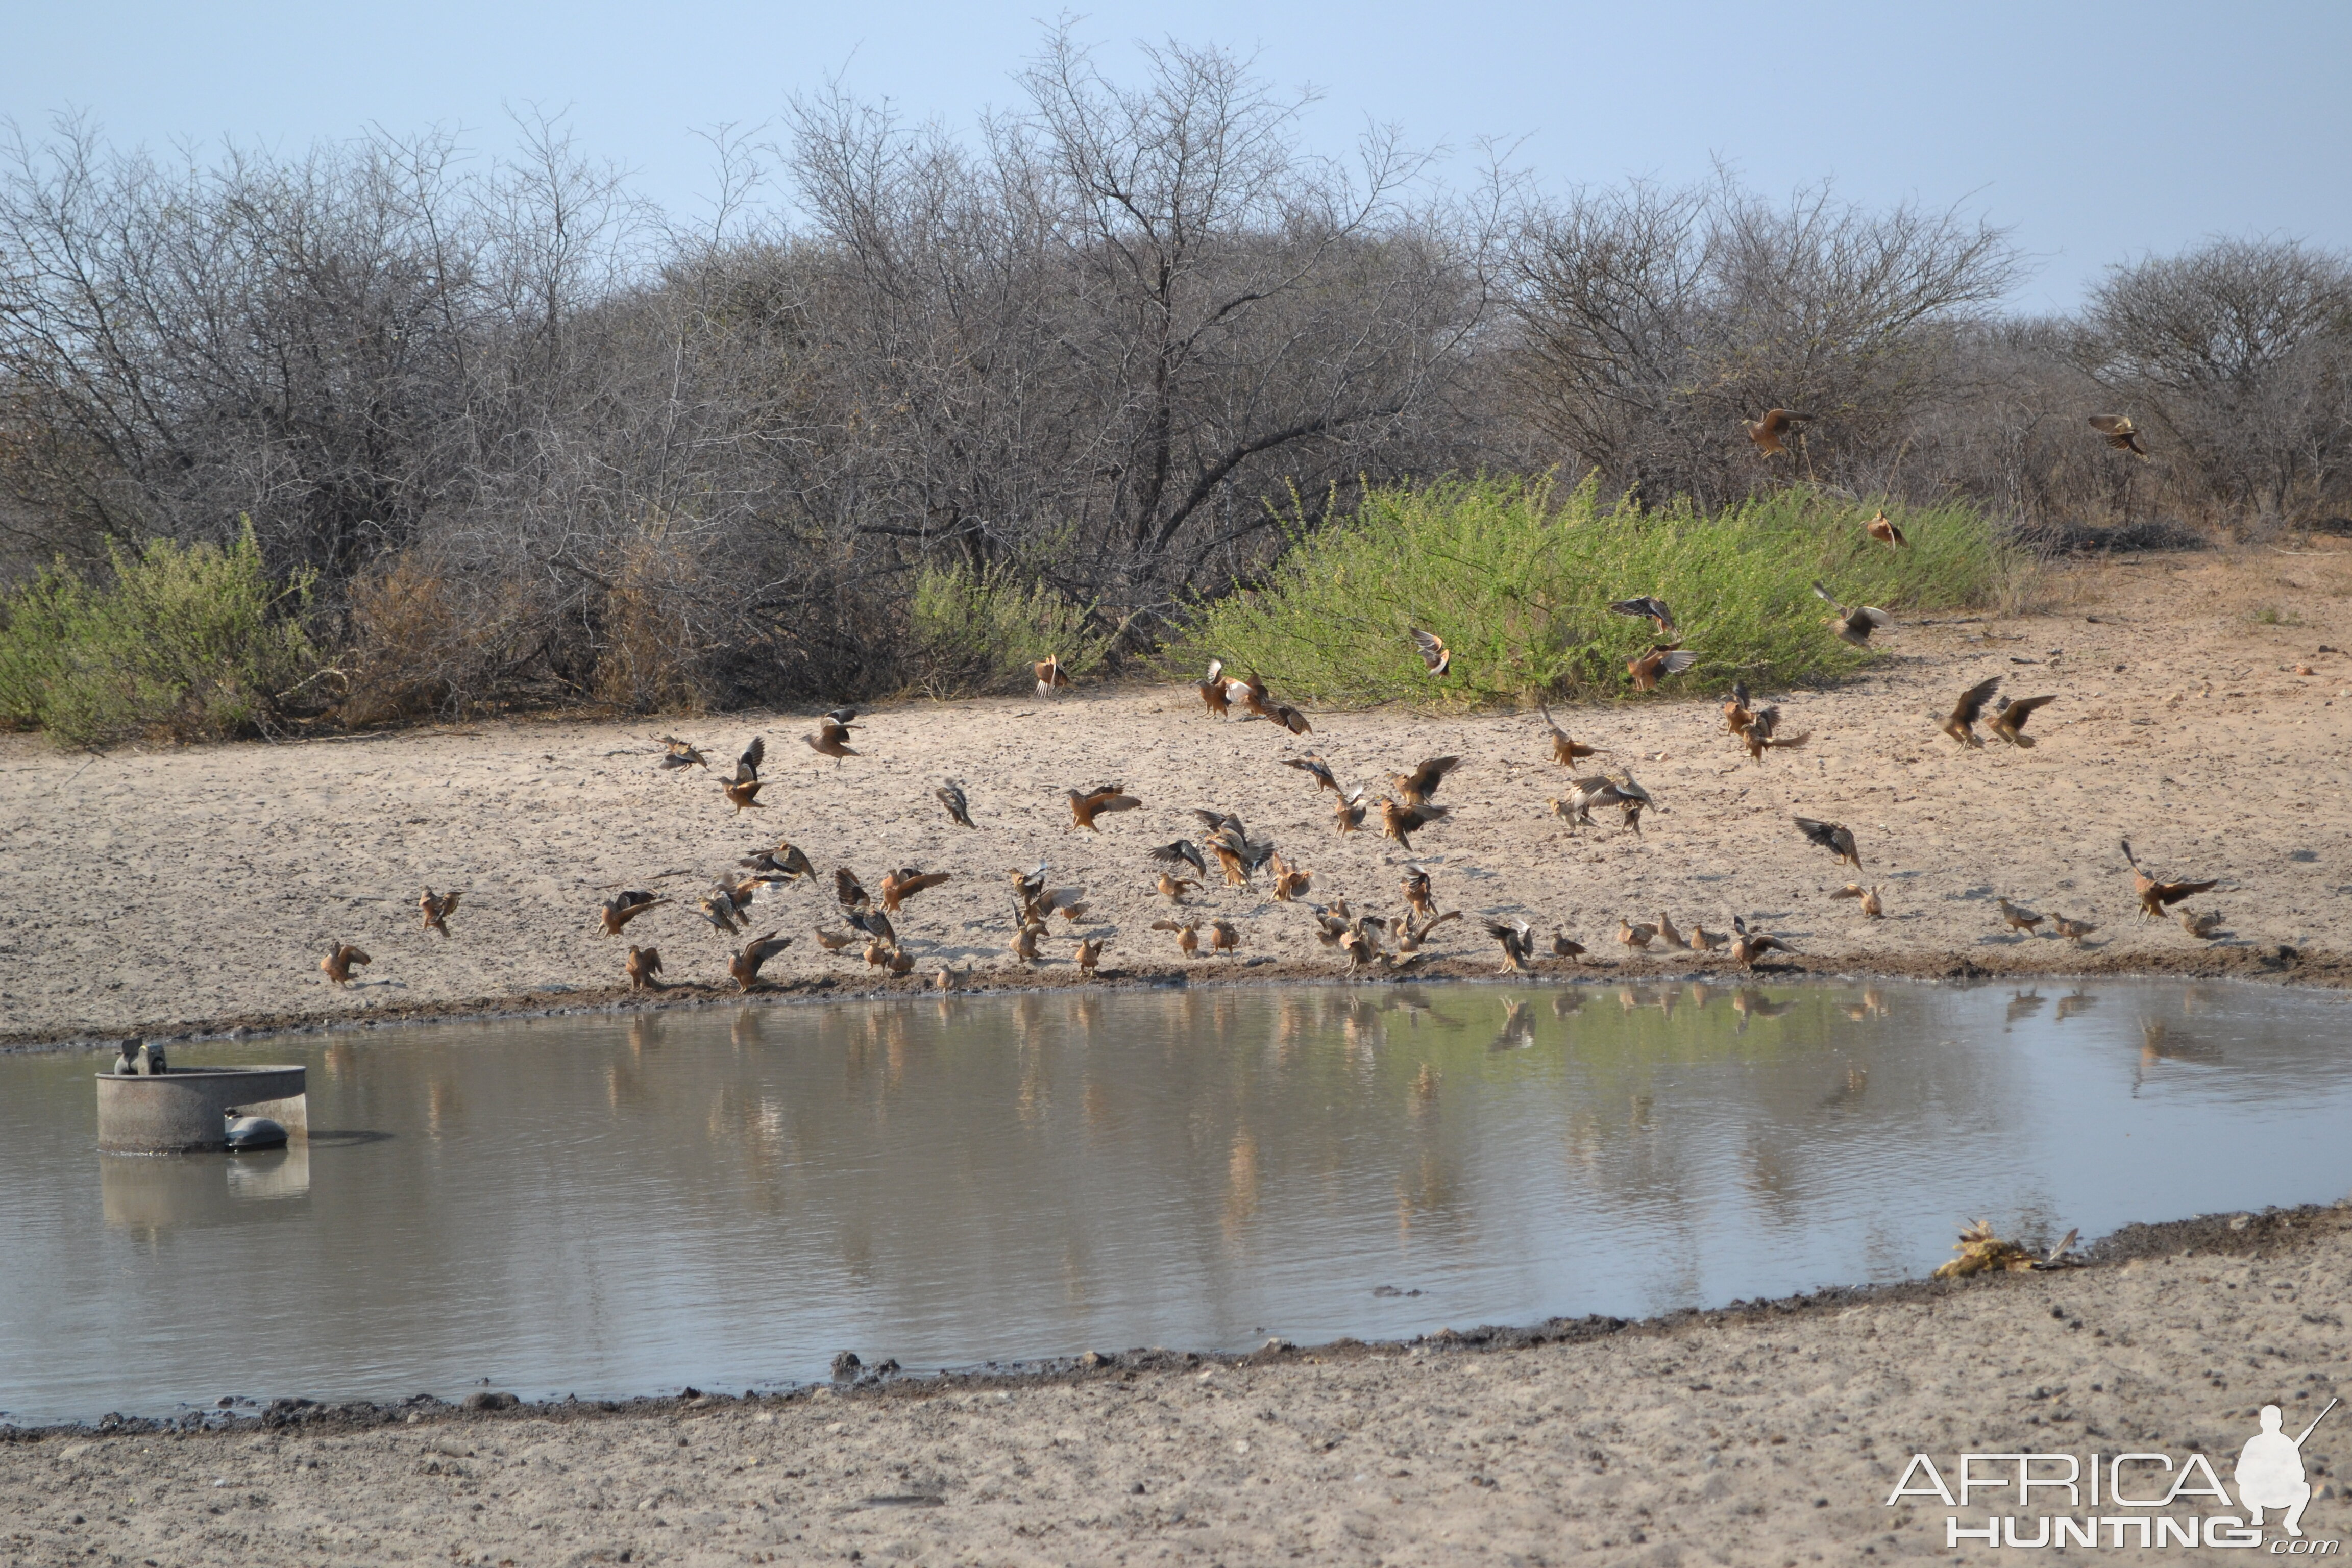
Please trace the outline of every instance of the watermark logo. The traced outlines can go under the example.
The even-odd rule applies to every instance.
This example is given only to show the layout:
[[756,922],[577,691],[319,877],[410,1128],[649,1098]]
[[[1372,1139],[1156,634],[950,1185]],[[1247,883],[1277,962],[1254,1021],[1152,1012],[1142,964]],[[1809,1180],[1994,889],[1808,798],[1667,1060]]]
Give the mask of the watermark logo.
[[[2265,1515],[2275,1514],[2277,1533],[2266,1544],[2272,1556],[2340,1556],[2342,1541],[2308,1537],[2301,1526],[2315,1490],[2305,1472],[2303,1446],[2338,1402],[2333,1399],[2299,1436],[2287,1436],[2279,1405],[2262,1407],[2259,1430],[2242,1446],[2232,1469],[2236,1502],[2206,1455],[2136,1452],[2115,1455],[2048,1453],[1962,1454],[1949,1478],[1928,1455],[1915,1454],[1885,1506],[1900,1507],[1906,1499],[1935,1499],[1948,1509],[1989,1508],[1993,1515],[1979,1524],[1965,1524],[1957,1511],[1945,1517],[1945,1547],[1969,1542],[2005,1548],[2259,1549],[2264,1547]],[[2213,1500],[2207,1512],[2168,1511],[2201,1499]],[[2062,1491],[2066,1511],[2034,1513],[2036,1504],[2055,1505]]]

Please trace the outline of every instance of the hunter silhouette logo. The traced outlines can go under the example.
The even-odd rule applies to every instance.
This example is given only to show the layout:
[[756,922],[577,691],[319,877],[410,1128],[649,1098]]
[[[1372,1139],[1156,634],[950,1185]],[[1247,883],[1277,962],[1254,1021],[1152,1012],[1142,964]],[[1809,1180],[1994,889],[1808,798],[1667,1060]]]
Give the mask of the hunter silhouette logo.
[[[1965,1525],[1957,1512],[1945,1517],[1945,1547],[1976,1541],[1988,1546],[2030,1549],[2059,1547],[2249,1549],[2263,1547],[2264,1513],[2276,1510],[2281,1535],[2267,1545],[2271,1555],[2333,1556],[2341,1551],[2341,1541],[2307,1539],[2302,1529],[2303,1515],[2315,1492],[2305,1472],[2303,1447],[2339,1401],[2333,1399],[2297,1436],[2286,1434],[2280,1405],[2261,1407],[2258,1431],[2242,1445],[2232,1471],[2237,1513],[2230,1491],[2205,1454],[2192,1451],[2183,1460],[2158,1451],[2112,1455],[2053,1453],[1961,1454],[1950,1485],[1931,1457],[1916,1453],[1885,1503],[1895,1508],[1906,1498],[1933,1498],[1951,1509],[1990,1507],[1996,1512],[1981,1524]],[[2066,1512],[2034,1513],[2036,1503],[2049,1508],[2062,1490]],[[2210,1513],[2157,1512],[2197,1506],[2201,1498]]]

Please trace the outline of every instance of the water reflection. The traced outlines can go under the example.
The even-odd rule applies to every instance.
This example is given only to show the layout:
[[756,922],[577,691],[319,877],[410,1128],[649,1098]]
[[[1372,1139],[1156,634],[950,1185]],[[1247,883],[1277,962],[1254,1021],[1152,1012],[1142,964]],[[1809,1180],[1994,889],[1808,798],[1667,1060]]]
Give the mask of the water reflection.
[[[207,1401],[227,1387],[325,1395],[455,1390],[484,1375],[532,1393],[616,1394],[816,1376],[842,1347],[919,1366],[1137,1344],[1246,1345],[1270,1328],[1299,1341],[1600,1310],[1628,1314],[1927,1270],[1963,1214],[2094,1235],[2128,1219],[2342,1194],[2352,1179],[2337,1000],[2221,986],[2084,985],[2070,990],[1675,984],[1340,988],[939,998],[393,1031],[310,1047],[312,1120],[311,1145],[273,1155],[128,1162],[93,1155],[88,1062],[58,1056],[1,1060],[0,1406],[21,1417]],[[131,1382],[118,1358],[78,1352],[79,1324],[129,1319],[152,1336]],[[191,1061],[302,1058],[283,1042],[188,1051]]]

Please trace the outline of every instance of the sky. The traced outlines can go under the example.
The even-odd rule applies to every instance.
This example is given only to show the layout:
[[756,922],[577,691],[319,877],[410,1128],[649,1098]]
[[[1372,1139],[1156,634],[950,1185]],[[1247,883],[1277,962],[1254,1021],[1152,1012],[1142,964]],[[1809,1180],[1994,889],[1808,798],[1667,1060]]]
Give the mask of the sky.
[[[2289,237],[2352,250],[2352,5],[2331,0],[2234,5],[1858,5],[1392,4],[1388,0],[1255,5],[1201,0],[1182,7],[1106,3],[1070,14],[1110,74],[1132,78],[1138,39],[1214,43],[1252,57],[1271,83],[1320,93],[1302,129],[1313,149],[1344,153],[1370,121],[1397,124],[1414,144],[1453,148],[1467,181],[1481,137],[1517,142],[1517,163],[1547,185],[1609,184],[1635,175],[1681,184],[1727,162],[1753,189],[1777,195],[1827,177],[1850,200],[1960,206],[2010,228],[2035,268],[2012,302],[2025,311],[2072,309],[2109,264],[2177,250],[2212,236]],[[583,149],[632,168],[638,190],[676,212],[689,212],[715,188],[703,131],[774,121],[789,100],[835,81],[858,97],[889,100],[906,117],[965,127],[984,109],[1020,103],[1013,76],[1055,14],[986,1],[870,5],[342,0],[336,5],[12,0],[0,59],[0,115],[36,133],[61,109],[89,111],[118,144],[239,142],[292,152],[376,125],[399,134],[446,126],[486,152],[511,144],[513,111],[562,113]]]

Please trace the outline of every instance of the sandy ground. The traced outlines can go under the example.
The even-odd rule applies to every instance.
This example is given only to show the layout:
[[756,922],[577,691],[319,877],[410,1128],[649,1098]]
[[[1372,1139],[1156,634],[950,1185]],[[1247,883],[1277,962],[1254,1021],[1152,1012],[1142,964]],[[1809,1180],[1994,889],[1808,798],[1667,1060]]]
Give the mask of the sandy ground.
[[[271,745],[61,755],[35,737],[0,738],[0,1042],[21,1044],[443,1012],[607,1005],[619,998],[624,942],[593,929],[596,902],[614,888],[649,888],[679,898],[635,922],[629,939],[660,946],[675,1000],[726,990],[730,942],[693,913],[693,901],[741,855],[789,837],[821,875],[754,908],[754,928],[796,937],[769,971],[783,992],[870,988],[880,972],[817,947],[811,928],[838,921],[829,874],[846,864],[873,889],[892,867],[950,870],[955,879],[910,901],[898,923],[920,965],[906,989],[947,964],[979,984],[1075,983],[1071,938],[1057,929],[1037,972],[1013,965],[1005,872],[1044,860],[1090,905],[1073,933],[1108,933],[1106,972],[1135,980],[1336,973],[1306,911],[1212,879],[1197,908],[1241,927],[1240,955],[1184,963],[1166,932],[1147,847],[1198,833],[1193,806],[1233,811],[1312,870],[1314,896],[1393,913],[1402,868],[1416,858],[1433,871],[1440,906],[1565,926],[1593,950],[1586,967],[1686,971],[1727,963],[1682,953],[1638,957],[1612,940],[1620,915],[1724,928],[1735,911],[1787,939],[1803,970],[2244,973],[2345,984],[2352,906],[2352,551],[2294,556],[2271,551],[2106,563],[2052,577],[2037,614],[1899,627],[1867,676],[1836,690],[1770,694],[1811,743],[1751,765],[1706,702],[1630,702],[1556,710],[1576,737],[1612,748],[1664,805],[1636,837],[1614,826],[1573,831],[1547,809],[1564,784],[1535,714],[1454,718],[1385,710],[1317,713],[1312,735],[1208,719],[1187,686],[1084,690],[1066,699],[886,705],[862,721],[859,755],[837,766],[802,744],[806,718],[776,714],[678,722],[519,721]],[[1281,760],[1315,751],[1352,783],[1453,752],[1466,760],[1438,796],[1456,809],[1405,853],[1372,831],[1335,838],[1327,795]],[[2038,747],[1962,752],[1929,720],[1986,674],[2061,700],[2033,719]],[[658,771],[653,736],[676,728],[728,760],[756,732],[770,742],[761,809],[732,816],[710,773]],[[2227,917],[2218,943],[2137,919],[2119,836],[2164,876],[2228,879],[2192,904]],[[1792,811],[1851,825],[1887,917],[1827,898],[1849,873],[1790,826]],[[2004,928],[1993,895],[2097,923],[2086,947]],[[1146,805],[1074,833],[1061,793],[1111,779]],[[1497,953],[1473,919],[1442,929],[1437,973],[1491,973]],[[375,958],[362,984],[334,989],[315,965],[332,941],[356,942]],[[422,886],[465,890],[448,938],[422,932],[413,904]],[[978,829],[953,826],[930,795],[943,774],[967,781]]]
[[[2089,1268],[1824,1295],[1640,1324],[1561,1322],[1525,1334],[1265,1352],[1240,1361],[1114,1352],[1101,1367],[1019,1380],[901,1380],[751,1401],[723,1397],[469,1413],[438,1404],[280,1412],[220,1430],[57,1431],[0,1439],[0,1561],[11,1564],[440,1562],[461,1564],[904,1562],[915,1564],[1169,1563],[1789,1564],[2009,1554],[1944,1547],[1948,1515],[1972,1528],[2014,1505],[1948,1510],[1932,1497],[1886,1504],[1916,1452],[1952,1478],[1958,1453],[2205,1453],[2224,1483],[2263,1403],[2280,1404],[2294,1432],[2352,1384],[2343,1314],[2352,1289],[2352,1199],[2334,1207],[2126,1232]],[[2352,1439],[2342,1405],[2304,1447],[2311,1542],[2352,1535],[2343,1473]],[[2179,1550],[2102,1552],[2102,1561],[2215,1561]],[[2042,1492],[2034,1513],[2112,1514]],[[2231,1511],[2189,1499],[2173,1515]]]

